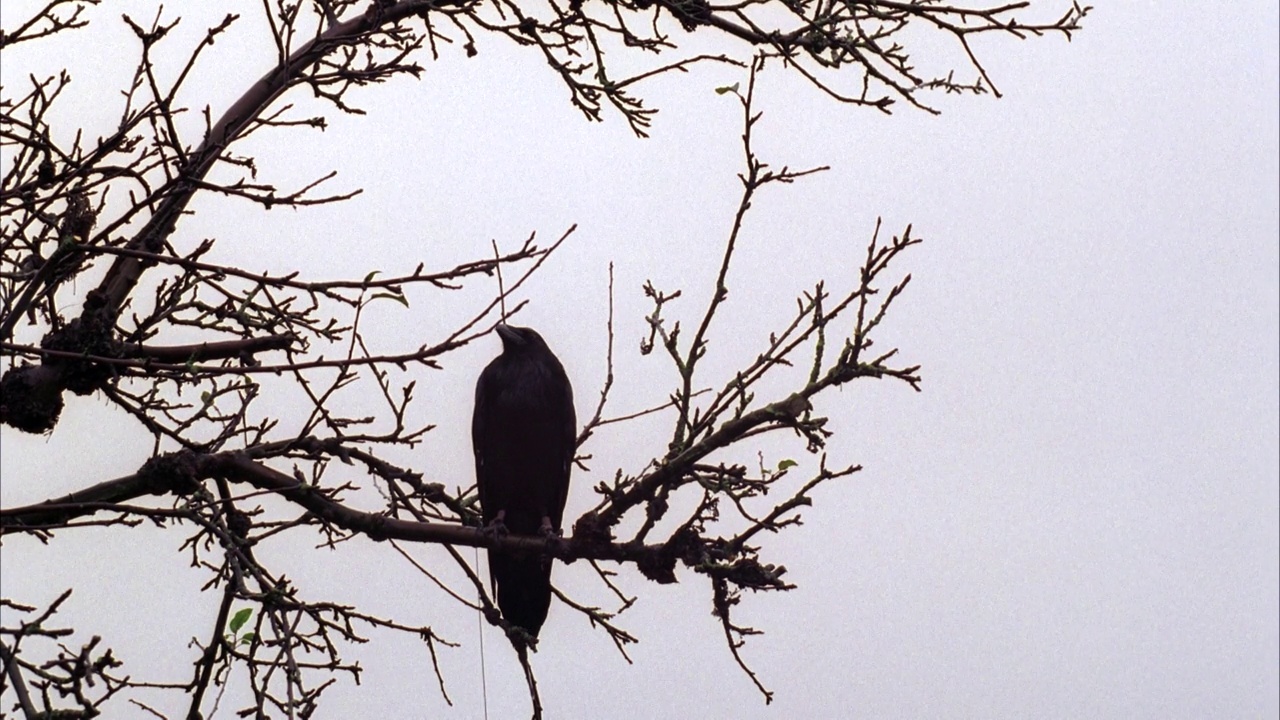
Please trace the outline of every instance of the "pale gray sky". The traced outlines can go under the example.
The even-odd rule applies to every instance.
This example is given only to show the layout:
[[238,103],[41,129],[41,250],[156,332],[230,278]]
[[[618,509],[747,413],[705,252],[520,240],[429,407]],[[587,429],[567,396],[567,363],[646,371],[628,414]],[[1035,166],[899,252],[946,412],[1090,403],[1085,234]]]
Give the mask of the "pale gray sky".
[[[892,384],[856,383],[819,403],[837,431],[830,464],[862,463],[864,472],[817,492],[805,525],[770,541],[766,561],[786,563],[795,592],[744,598],[739,619],[766,631],[743,651],[777,699],[767,708],[727,652],[702,579],[684,572],[681,585],[659,587],[629,574],[623,584],[642,598],[620,623],[640,638],[631,666],[567,607],[553,607],[535,662],[548,718],[1259,718],[1280,716],[1280,469],[1280,114],[1275,3],[1101,3],[1073,41],[985,39],[980,46],[1004,99],[936,97],[940,118],[900,106],[893,117],[837,105],[775,65],[761,77],[757,152],[774,166],[832,165],[831,172],[767,191],[750,214],[707,372],[730,372],[818,278],[847,288],[878,216],[894,234],[910,223],[928,241],[898,261],[914,278],[878,342],[923,365],[923,394]],[[487,253],[491,237],[510,249],[533,231],[548,242],[576,222],[579,231],[526,288],[526,323],[538,327],[570,371],[584,416],[603,378],[607,264],[616,263],[618,412],[661,402],[675,382],[668,362],[635,351],[644,331],[642,281],[687,294],[672,310],[691,318],[705,300],[738,197],[740,108],[713,88],[745,79],[742,70],[709,66],[642,85],[648,104],[661,108],[650,140],[635,140],[619,117],[588,124],[538,57],[489,38],[473,60],[451,51],[422,75],[359,93],[367,117],[334,119],[328,131],[287,133],[254,145],[264,176],[283,185],[338,169],[334,190],[364,187],[363,196],[337,207],[266,212],[218,197],[196,203],[174,240],[219,237],[219,258],[263,270],[296,270],[324,278],[448,265]],[[187,571],[178,532],[64,531],[47,547],[21,537],[4,541],[3,595],[38,605],[77,585],[63,619],[107,640],[135,671],[188,675],[190,635],[206,636],[216,599],[194,592],[204,577]],[[330,689],[325,717],[480,717],[477,617],[456,607],[383,545],[357,542],[332,553],[296,545],[262,550],[312,597],[355,602],[463,643],[442,660],[454,708],[440,700],[427,656],[416,643],[383,635],[343,653],[366,668],[363,682]],[[150,438],[95,399],[69,398],[61,424],[48,439],[2,430],[3,506],[23,504],[136,470],[150,453]],[[450,355],[442,372],[420,372],[418,418],[439,424],[422,447],[393,457],[453,486],[472,482],[468,426],[473,378],[498,348],[494,339]],[[5,52],[4,85],[66,59],[75,77],[68,112],[87,121],[114,115],[135,50],[114,3],[92,13],[122,41],[64,45],[62,53]],[[453,297],[421,295],[408,311],[386,302],[367,327],[379,348],[415,347],[476,307],[492,288]],[[589,485],[665,445],[661,424],[595,437],[593,475],[575,475],[567,518],[594,504]],[[272,62],[264,36],[226,41],[242,60],[209,66],[200,100],[221,108]],[[527,716],[524,682],[503,637],[485,627],[490,718]],[[580,563],[557,570],[558,585],[592,603],[607,602]],[[257,27],[261,6],[244,4],[241,35]],[[203,28],[192,16],[180,29],[196,38]]]

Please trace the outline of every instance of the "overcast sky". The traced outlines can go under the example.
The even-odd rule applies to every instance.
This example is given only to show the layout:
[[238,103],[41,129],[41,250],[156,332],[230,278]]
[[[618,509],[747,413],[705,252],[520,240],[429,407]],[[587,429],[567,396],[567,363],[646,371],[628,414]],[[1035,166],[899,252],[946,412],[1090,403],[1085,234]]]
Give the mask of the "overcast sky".
[[[743,650],[777,698],[768,708],[726,651],[703,578],[684,571],[675,587],[623,579],[641,600],[620,622],[641,640],[629,666],[568,607],[553,606],[535,661],[548,717],[869,718],[1256,718],[1280,716],[1280,423],[1280,113],[1275,2],[1101,3],[1073,41],[987,38],[979,46],[1004,99],[935,97],[941,117],[900,107],[894,116],[838,105],[775,64],[761,78],[757,153],[775,166],[831,165],[832,171],[766,192],[749,216],[708,366],[708,383],[741,364],[817,279],[847,289],[877,218],[894,234],[909,224],[927,241],[898,260],[914,278],[877,341],[923,367],[923,393],[898,384],[861,382],[825,397],[818,409],[832,417],[831,465],[862,463],[862,473],[818,491],[804,525],[768,541],[765,561],[786,564],[795,592],[745,597],[739,619],[766,631]],[[490,238],[512,249],[533,231],[548,242],[576,223],[577,232],[521,294],[531,302],[521,322],[538,328],[569,369],[584,417],[603,379],[608,263],[616,264],[618,413],[662,402],[675,375],[659,355],[640,357],[646,278],[663,290],[685,289],[674,317],[693,318],[705,302],[738,197],[740,107],[713,88],[746,79],[738,69],[707,66],[640,86],[648,104],[661,108],[649,140],[636,140],[619,116],[587,123],[537,55],[485,38],[473,60],[450,51],[422,75],[357,94],[368,116],[334,119],[328,131],[283,133],[252,145],[265,176],[283,186],[337,169],[333,190],[365,188],[358,199],[332,208],[264,211],[222,198],[203,198],[173,238],[186,246],[217,236],[221,260],[326,279],[448,265],[489,253]],[[23,537],[5,539],[0,575],[5,597],[37,605],[76,585],[62,620],[106,639],[134,672],[188,676],[190,636],[206,637],[216,603],[178,549],[180,533],[118,530],[63,532],[46,547]],[[368,671],[329,691],[325,717],[481,717],[477,618],[430,586],[386,546],[363,542],[330,553],[296,545],[262,551],[310,597],[352,602],[461,642],[442,661],[454,707],[444,705],[421,646],[386,634],[343,653]],[[0,431],[3,506],[25,504],[136,470],[150,454],[151,438],[96,399],[72,398],[52,437]],[[70,118],[109,123],[137,52],[115,3],[91,12],[106,40],[5,50],[5,94],[29,73],[71,64]],[[473,379],[500,345],[490,338],[449,356],[442,372],[421,371],[419,420],[439,424],[422,447],[394,458],[452,486],[472,483],[468,429]],[[367,327],[377,348],[414,348],[480,306],[492,290],[419,296],[408,310],[386,302]],[[239,57],[204,69],[204,89],[188,103],[224,107],[273,61],[255,3],[245,3],[239,35],[218,47]],[[593,473],[576,475],[566,518],[595,504],[589,486],[664,449],[663,424],[593,438]],[[490,718],[526,717],[528,701],[512,652],[496,629],[484,629]],[[557,568],[557,585],[592,604],[608,601],[580,564]],[[189,44],[204,28],[192,16],[180,28]]]

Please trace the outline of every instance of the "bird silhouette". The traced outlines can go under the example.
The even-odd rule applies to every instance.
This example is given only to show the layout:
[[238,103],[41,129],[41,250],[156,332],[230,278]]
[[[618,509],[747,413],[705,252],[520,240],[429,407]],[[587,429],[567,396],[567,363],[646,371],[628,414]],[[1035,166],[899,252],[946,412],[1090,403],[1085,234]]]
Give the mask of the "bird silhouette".
[[[575,446],[576,422],[571,385],[562,365],[537,332],[529,328],[498,325],[496,330],[503,343],[503,352],[486,366],[477,381],[472,430],[477,482],[484,522],[488,531],[521,535],[557,535],[561,528]],[[536,638],[547,616],[551,594],[551,558],[544,555],[489,549],[490,577],[501,613],[506,620]],[[518,652],[523,649],[514,637]]]

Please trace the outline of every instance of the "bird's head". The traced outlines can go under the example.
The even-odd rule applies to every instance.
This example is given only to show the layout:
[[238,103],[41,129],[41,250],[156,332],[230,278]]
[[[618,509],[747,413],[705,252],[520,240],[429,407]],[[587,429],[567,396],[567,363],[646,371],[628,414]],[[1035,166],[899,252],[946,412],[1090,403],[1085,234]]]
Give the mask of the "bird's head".
[[525,327],[510,326],[505,324],[498,324],[495,329],[503,343],[504,353],[514,353],[518,354],[547,348],[545,341],[535,330]]

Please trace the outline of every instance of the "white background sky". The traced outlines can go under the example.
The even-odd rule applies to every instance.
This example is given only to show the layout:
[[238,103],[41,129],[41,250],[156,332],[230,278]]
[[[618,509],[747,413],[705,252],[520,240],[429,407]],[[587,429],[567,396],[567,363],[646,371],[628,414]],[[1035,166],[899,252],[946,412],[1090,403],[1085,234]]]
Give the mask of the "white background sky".
[[[831,172],[766,192],[750,215],[707,370],[710,383],[748,358],[814,280],[848,288],[877,217],[895,234],[909,223],[927,240],[897,264],[915,277],[878,341],[923,365],[924,391],[864,382],[825,397],[818,408],[832,417],[831,465],[863,463],[863,473],[817,492],[805,525],[770,541],[765,561],[786,563],[795,592],[744,598],[738,618],[768,632],[744,650],[777,700],[766,708],[726,651],[702,579],[685,571],[676,587],[625,580],[642,599],[620,622],[640,638],[631,666],[567,607],[554,606],[535,660],[548,717],[1277,718],[1280,440],[1277,9],[1274,3],[1101,3],[1073,41],[988,38],[979,45],[1004,99],[936,97],[940,118],[900,106],[893,117],[837,105],[774,64],[761,78],[757,152],[776,166],[832,165]],[[688,321],[703,307],[738,196],[740,109],[712,88],[745,79],[737,69],[710,66],[640,86],[649,104],[661,108],[650,140],[636,140],[616,115],[597,125],[583,120],[537,55],[485,38],[473,60],[451,50],[422,75],[354,95],[369,115],[334,119],[327,132],[286,132],[252,144],[265,178],[286,186],[337,168],[334,190],[365,188],[357,200],[325,209],[264,211],[207,197],[173,237],[180,246],[217,236],[221,260],[326,279],[447,265],[486,254],[491,237],[511,249],[532,231],[548,242],[576,222],[580,229],[526,289],[523,322],[538,328],[567,366],[586,416],[603,376],[607,264],[616,263],[619,413],[661,402],[675,378],[658,354],[640,359],[644,279],[687,296],[670,310]],[[37,605],[76,585],[62,620],[106,639],[136,673],[188,678],[190,636],[206,637],[216,603],[178,551],[179,534],[112,529],[62,533],[49,545],[6,538],[0,574],[4,596]],[[343,653],[368,669],[361,684],[333,688],[324,717],[480,717],[476,616],[452,605],[385,546],[357,542],[336,553],[293,546],[262,550],[311,597],[353,602],[463,643],[442,660],[454,708],[440,700],[425,651],[412,642],[383,635]],[[3,429],[3,506],[25,504],[136,470],[150,453],[150,438],[101,401],[72,397],[53,436],[32,438]],[[108,132],[137,49],[111,2],[74,41],[6,50],[1,71],[6,95],[28,74],[70,64],[74,79],[60,132]],[[472,381],[499,343],[487,339],[448,357],[442,372],[419,371],[419,420],[438,423],[425,444],[396,458],[451,486],[472,482],[467,425]],[[236,36],[221,42],[188,106],[223,108],[272,62],[256,3],[245,3]],[[493,293],[487,284],[457,295],[414,294],[409,311],[389,301],[368,321],[371,341],[384,350],[416,347],[476,308]],[[576,475],[567,518],[594,505],[589,485],[664,448],[663,424],[593,438],[594,473]],[[523,681],[502,636],[486,628],[490,717],[526,717]],[[587,602],[607,602],[580,564],[557,570],[558,584]],[[191,14],[169,41],[187,48],[205,27]],[[937,67],[951,50],[926,46],[916,64]],[[801,449],[769,446],[770,459],[804,456]],[[4,29],[23,11],[6,2]],[[720,50],[704,32],[687,38]],[[1062,3],[1037,3],[1048,16]]]

